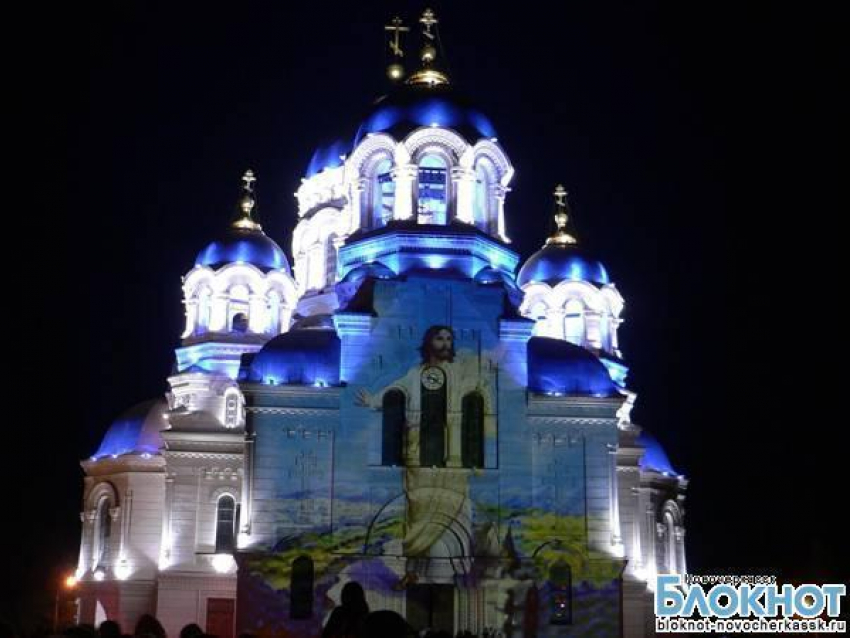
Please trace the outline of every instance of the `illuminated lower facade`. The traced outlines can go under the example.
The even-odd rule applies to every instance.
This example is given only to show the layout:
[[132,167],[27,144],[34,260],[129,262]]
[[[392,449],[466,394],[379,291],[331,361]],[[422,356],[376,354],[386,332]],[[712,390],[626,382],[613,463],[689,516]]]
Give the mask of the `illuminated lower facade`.
[[85,474],[79,566],[81,622],[117,619],[128,632],[142,613],[156,614],[172,637],[191,621],[222,638],[245,632],[266,636],[316,636],[349,579],[363,584],[371,609],[395,609],[416,628],[502,632],[516,636],[651,636],[653,576],[685,571],[684,498],[687,481],[675,472],[657,441],[629,419],[633,404],[617,334],[625,303],[604,266],[579,248],[566,229],[569,213],[563,189],[556,189],[555,232],[522,266],[506,235],[505,199],[514,170],[486,118],[459,99],[431,55],[423,55],[423,69],[401,82],[362,124],[352,146],[318,151],[298,192],[299,220],[291,239],[295,268],[254,219],[254,174],[246,172],[237,216],[222,239],[206,246],[183,281],[186,324],[166,396],[134,407],[112,424],[96,454],[81,463]]

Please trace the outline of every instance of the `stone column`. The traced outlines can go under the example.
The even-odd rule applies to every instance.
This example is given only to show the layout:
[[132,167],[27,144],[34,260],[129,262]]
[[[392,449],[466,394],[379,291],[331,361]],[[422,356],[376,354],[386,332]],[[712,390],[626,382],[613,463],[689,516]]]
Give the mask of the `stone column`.
[[496,228],[494,229],[496,234],[501,240],[506,242],[509,241],[506,235],[504,215],[505,200],[508,188],[502,185],[495,185],[493,188],[493,192],[496,204]]
[[399,220],[415,219],[417,208],[416,203],[419,194],[415,192],[418,172],[418,168],[416,164],[407,164],[398,166],[392,170],[392,176],[395,183],[394,219]]
[[[452,190],[455,194],[454,201],[454,210],[449,210],[449,220],[453,216],[462,222],[473,225],[475,224],[474,210],[475,206],[475,172],[471,169],[457,166],[451,169]],[[482,230],[486,230],[486,226]]]
[[209,331],[213,332],[224,332],[228,330],[227,322],[228,318],[227,316],[229,297],[226,293],[219,293],[212,296]]
[[257,334],[262,334],[266,332],[268,327],[270,318],[267,309],[266,301],[264,295],[256,294],[251,293],[249,297],[249,332]]

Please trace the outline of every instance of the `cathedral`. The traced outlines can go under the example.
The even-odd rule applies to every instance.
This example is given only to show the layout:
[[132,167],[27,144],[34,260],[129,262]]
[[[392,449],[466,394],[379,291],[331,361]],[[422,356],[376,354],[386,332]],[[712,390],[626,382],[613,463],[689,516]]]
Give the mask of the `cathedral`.
[[389,26],[390,86],[346,140],[317,150],[297,190],[297,216],[289,256],[259,225],[253,171],[244,172],[235,217],[217,240],[202,248],[182,279],[185,326],[165,395],[137,404],[109,425],[98,449],[85,460],[78,569],[79,622],[119,621],[127,630],[146,612],[158,617],[171,637],[192,621],[219,638],[245,633],[279,638],[317,636],[348,581],[361,583],[371,610],[395,610],[417,630],[427,628],[520,637],[653,635],[655,574],[685,572],[684,503],[687,480],[675,471],[656,439],[629,419],[634,400],[618,338],[625,303],[611,273],[571,234],[569,205],[563,187],[554,190],[552,234],[524,261],[511,247],[508,196],[514,169],[488,118],[458,91],[438,55],[437,18],[426,10],[414,29],[421,45],[414,69],[404,69],[403,37],[415,35],[397,19]]

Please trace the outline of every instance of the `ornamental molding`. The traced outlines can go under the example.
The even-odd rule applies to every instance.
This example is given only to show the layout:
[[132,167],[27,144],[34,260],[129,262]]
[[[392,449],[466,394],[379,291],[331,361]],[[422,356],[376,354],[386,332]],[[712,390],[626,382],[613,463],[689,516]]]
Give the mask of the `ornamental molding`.
[[451,150],[453,162],[458,163],[460,158],[469,147],[466,141],[459,135],[453,131],[437,127],[421,127],[408,135],[403,142],[411,157],[417,159],[420,152],[430,147],[439,147],[444,150]]
[[169,459],[199,459],[220,461],[227,460],[241,461],[245,455],[240,453],[200,452],[190,451],[166,451],[165,456]]
[[303,416],[327,416],[331,413],[339,412],[339,407],[329,408],[308,408],[286,407],[250,407],[246,410],[254,414],[274,415]]
[[537,428],[554,427],[585,426],[616,426],[618,420],[607,418],[561,416],[551,415],[527,415],[527,421],[529,425]]

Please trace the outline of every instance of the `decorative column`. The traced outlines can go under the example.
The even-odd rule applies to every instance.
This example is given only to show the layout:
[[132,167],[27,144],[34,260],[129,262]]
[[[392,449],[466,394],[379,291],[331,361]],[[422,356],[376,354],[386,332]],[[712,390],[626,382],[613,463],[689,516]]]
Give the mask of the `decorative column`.
[[[252,432],[246,432],[245,439],[245,449],[240,516],[239,527],[240,534],[250,536],[251,532],[252,501],[254,470],[254,450],[255,434]],[[247,420],[247,410],[246,413],[246,429],[248,425]],[[237,547],[242,547],[239,543]]]
[[609,457],[609,513],[611,524],[611,545],[616,556],[623,556],[623,551],[620,525],[619,506],[619,498],[617,468],[617,459],[618,445],[610,443],[606,445]]
[[350,192],[349,205],[351,209],[350,222],[347,234],[353,233],[360,228],[367,229],[371,227],[370,221],[368,217],[370,210],[369,204],[366,200],[367,193],[368,179],[364,177],[359,177],[350,185]]
[[198,313],[198,298],[193,298],[184,300],[185,316],[186,322],[184,331],[180,338],[187,338],[197,331]]
[[506,242],[510,241],[506,235],[505,230],[504,210],[506,194],[509,190],[506,186],[500,185],[493,186],[493,192],[496,204],[496,234],[502,241]]
[[400,165],[393,169],[391,174],[395,184],[394,219],[399,220],[404,220],[415,218],[417,209],[416,202],[418,199],[415,189],[417,181],[418,171],[418,166],[415,164]]
[[264,295],[251,293],[249,297],[249,332],[257,334],[261,334],[266,333],[270,318],[267,309],[266,301]]
[[451,169],[452,189],[455,194],[455,202],[454,217],[463,222],[469,224],[474,225],[476,220],[474,215],[475,181],[475,173],[473,169],[457,166]]

